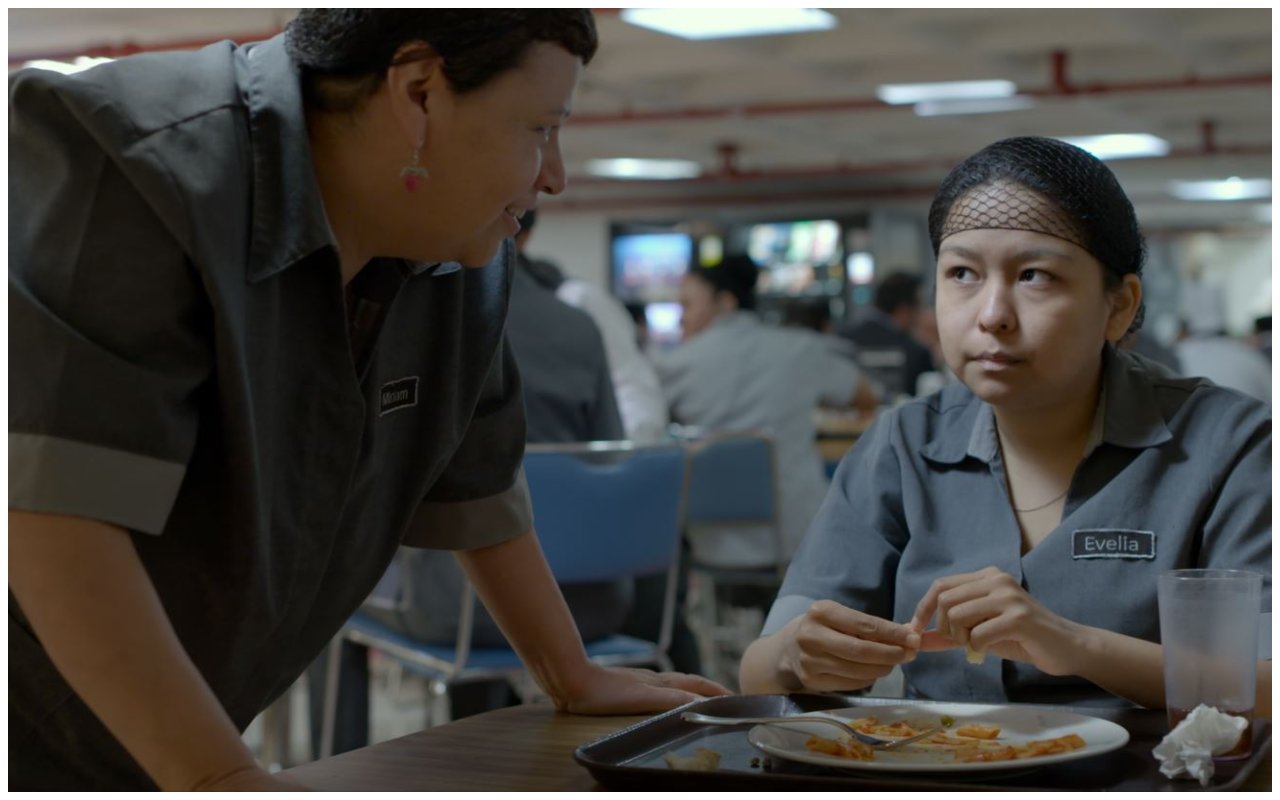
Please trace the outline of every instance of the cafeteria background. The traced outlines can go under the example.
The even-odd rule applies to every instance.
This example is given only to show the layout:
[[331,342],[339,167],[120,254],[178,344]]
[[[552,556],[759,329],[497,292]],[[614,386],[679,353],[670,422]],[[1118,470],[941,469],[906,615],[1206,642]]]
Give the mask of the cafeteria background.
[[[923,282],[914,335],[925,347],[936,341],[929,312],[934,266],[924,223],[927,204],[947,169],[969,152],[1008,135],[1065,137],[1107,160],[1134,203],[1150,249],[1143,281],[1148,321],[1135,348],[1270,401],[1271,247],[1271,13],[1269,9],[831,10],[809,16],[814,29],[713,37],[617,10],[597,11],[601,51],[585,75],[562,139],[570,189],[542,204],[531,256],[553,263],[569,277],[610,293],[631,310],[649,354],[680,344],[680,277],[693,265],[714,266],[728,253],[747,253],[760,265],[759,314],[770,325],[816,307],[836,328],[872,314],[876,288],[894,272],[918,276]],[[9,11],[9,66],[72,71],[138,51],[195,48],[218,40],[255,41],[277,34],[296,10],[44,9]],[[420,729],[431,701],[423,682],[375,653],[371,743]],[[310,759],[303,682],[244,734],[265,764],[286,766]],[[831,464],[864,426],[850,410],[818,409],[818,448]],[[761,622],[745,607],[716,623],[749,641]],[[750,12],[718,9],[695,15],[694,24],[752,21]],[[895,367],[894,352],[855,352],[872,374]],[[949,378],[936,372],[905,394],[935,389]],[[898,402],[901,392],[885,390],[882,402]]]

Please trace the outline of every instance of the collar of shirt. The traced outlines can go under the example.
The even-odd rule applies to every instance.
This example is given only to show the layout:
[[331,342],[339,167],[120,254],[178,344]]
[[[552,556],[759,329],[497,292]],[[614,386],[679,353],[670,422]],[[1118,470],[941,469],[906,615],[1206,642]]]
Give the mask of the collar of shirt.
[[[1150,383],[1141,379],[1129,357],[1107,344],[1103,356],[1103,387],[1084,454],[1086,458],[1103,443],[1135,449],[1156,446],[1172,438]],[[993,409],[970,392],[963,390],[965,401],[942,412],[959,414],[959,419],[953,424],[938,425],[933,436],[919,449],[922,455],[937,463],[955,464],[971,457],[989,464],[995,460],[999,447]]]
[[[268,278],[323,248],[337,249],[323,206],[312,163],[299,72],[286,52],[283,33],[271,39],[245,47],[248,79],[245,93],[251,134],[253,167],[253,225],[247,276],[251,283]],[[432,263],[405,261],[412,275],[429,274],[436,277],[458,271],[462,266],[455,262]]]

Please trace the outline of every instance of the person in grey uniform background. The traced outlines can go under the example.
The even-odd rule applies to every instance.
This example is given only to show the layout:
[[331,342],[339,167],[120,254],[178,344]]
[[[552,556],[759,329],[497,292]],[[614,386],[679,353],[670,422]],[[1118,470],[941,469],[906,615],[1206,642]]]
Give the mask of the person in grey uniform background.
[[[677,349],[654,356],[654,365],[671,410],[672,420],[711,432],[763,430],[774,439],[783,558],[789,558],[822,501],[828,483],[815,441],[814,410],[821,405],[854,408],[866,414],[875,411],[878,391],[854,362],[836,351],[816,332],[766,324],[756,311],[759,266],[746,254],[731,254],[714,267],[695,266],[681,279],[682,343]],[[725,568],[769,568],[777,566],[779,555],[773,531],[762,525],[693,527],[688,532],[693,558],[703,564]]]
[[915,396],[919,394],[917,385],[921,375],[934,369],[931,355],[927,347],[916,339],[914,335],[921,309],[922,280],[919,276],[899,271],[888,275],[877,287],[872,305],[860,309],[855,319],[839,328],[839,335],[856,345],[858,362],[894,397],[901,395]]
[[289,789],[259,767],[239,736],[252,719],[292,684],[377,583],[400,544],[454,550],[479,595],[559,708],[588,713],[655,711],[725,690],[697,677],[600,668],[590,662],[537,544],[521,465],[525,428],[518,375],[503,334],[518,215],[566,187],[558,140],[581,69],[597,49],[594,21],[586,10],[303,9],[282,36],[241,48],[227,41],[192,53],[141,55],[68,76],[24,69],[10,78],[9,781],[17,789]]
[[[907,696],[952,700],[1164,706],[1156,579],[1165,570],[1190,567],[1250,569],[1264,574],[1264,620],[1270,614],[1271,419],[1264,403],[1205,381],[1175,376],[1113,345],[1142,322],[1140,274],[1146,249],[1131,205],[1108,167],[1088,153],[1054,139],[1016,138],[995,143],[961,163],[947,176],[930,210],[929,227],[937,258],[937,316],[944,355],[961,382],[885,413],[847,455],[795,557],[761,634],[744,655],[740,678],[745,691],[863,689],[902,663]],[[1270,709],[1270,661],[1260,664],[1258,710]]]

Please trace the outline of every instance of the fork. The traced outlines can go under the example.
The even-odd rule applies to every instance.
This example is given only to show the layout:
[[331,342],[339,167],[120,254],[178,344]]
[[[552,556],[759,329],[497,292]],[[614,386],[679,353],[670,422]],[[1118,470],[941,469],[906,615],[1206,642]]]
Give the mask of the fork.
[[723,717],[707,715],[695,712],[683,712],[681,716],[684,721],[701,724],[729,726],[747,724],[790,724],[812,722],[826,723],[835,726],[855,740],[876,749],[890,750],[923,739],[945,729],[943,725],[935,726],[915,735],[901,739],[889,740],[883,739],[860,732],[845,722],[834,717],[822,716],[802,716],[798,715],[769,717]]

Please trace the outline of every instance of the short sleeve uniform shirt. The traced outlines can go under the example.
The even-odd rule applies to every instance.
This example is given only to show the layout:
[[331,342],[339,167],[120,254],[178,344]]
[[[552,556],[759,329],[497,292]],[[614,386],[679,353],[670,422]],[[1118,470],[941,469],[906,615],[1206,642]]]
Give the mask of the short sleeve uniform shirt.
[[[675,350],[653,361],[674,420],[713,431],[761,429],[773,436],[778,479],[779,515],[785,556],[793,553],[824,497],[828,483],[817,447],[813,413],[818,404],[848,405],[861,377],[857,365],[833,351],[821,336],[810,331],[766,325],[754,311],[738,311],[721,318]],[[758,528],[720,526],[689,531],[695,559],[717,567],[763,567],[777,564],[777,546],[770,531]]]
[[[126,527],[185,649],[241,729],[300,674],[373,587],[400,544],[472,549],[512,538],[532,527],[520,464],[525,431],[518,376],[502,335],[514,254],[509,244],[483,269],[376,260],[385,314],[378,337],[354,354],[338,260],[312,170],[298,77],[279,38],[245,48],[222,43],[191,54],[140,55],[69,77],[25,70],[10,78],[10,507],[86,517]],[[15,785],[33,779],[44,787],[142,787],[147,778],[58,675],[10,594],[10,762]]]
[[[1091,444],[1070,485],[1060,525],[1024,556],[1018,522],[1010,505],[992,410],[960,383],[885,413],[840,464],[827,496],[792,563],[763,632],[770,635],[824,597],[883,618],[906,623],[934,579],[994,566],[1013,576],[1049,610],[1069,620],[1158,643],[1157,575],[1174,568],[1246,568],[1265,574],[1262,613],[1271,611],[1271,422],[1269,408],[1249,397],[1199,380],[1175,377],[1141,358],[1107,349],[1104,356],[1102,400]],[[1028,664],[989,658],[980,666],[966,664],[962,650],[922,654],[903,668],[908,696],[956,701],[1115,704],[1125,702],[1079,677],[1051,677]]]

